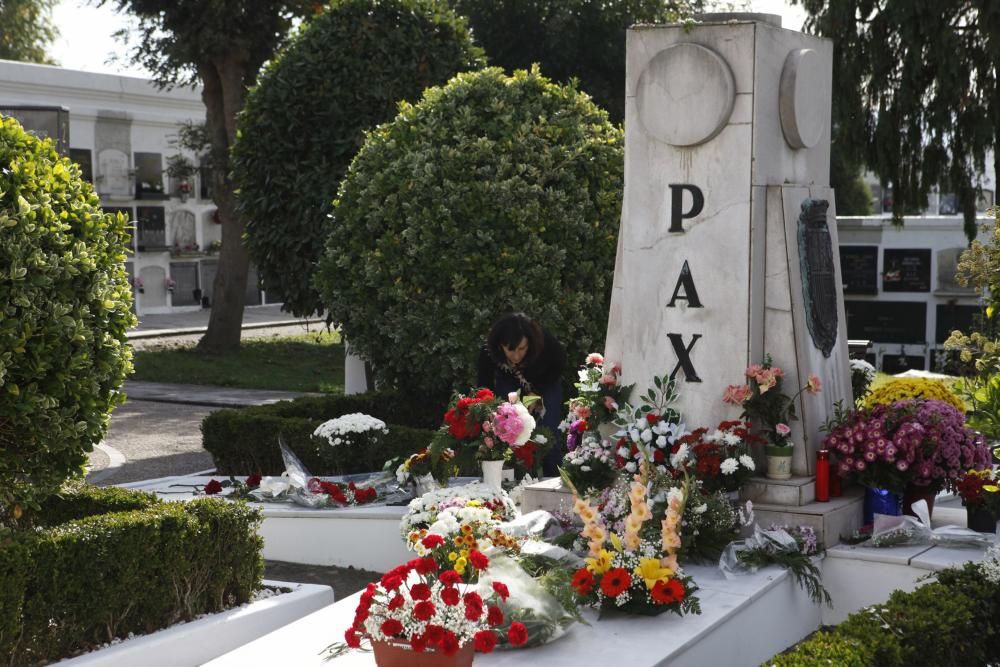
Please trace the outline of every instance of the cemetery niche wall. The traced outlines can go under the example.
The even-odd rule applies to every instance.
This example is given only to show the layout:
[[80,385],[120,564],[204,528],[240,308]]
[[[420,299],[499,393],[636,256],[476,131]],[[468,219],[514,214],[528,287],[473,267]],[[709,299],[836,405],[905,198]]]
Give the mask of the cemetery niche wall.
[[762,14],[736,20],[705,18],[705,23],[692,26],[639,26],[628,32],[626,99],[626,176],[606,356],[623,364],[623,381],[643,392],[654,374],[670,373],[679,383],[679,408],[688,427],[713,425],[736,414],[721,401],[725,386],[741,382],[744,369],[769,354],[786,373],[786,387],[803,386],[809,373],[816,373],[823,382],[822,400],[802,401],[793,428],[795,475],[812,474],[820,428],[833,401],[850,396],[846,327],[834,197],[829,185],[829,155],[832,47],[827,40],[780,28],[780,19]]

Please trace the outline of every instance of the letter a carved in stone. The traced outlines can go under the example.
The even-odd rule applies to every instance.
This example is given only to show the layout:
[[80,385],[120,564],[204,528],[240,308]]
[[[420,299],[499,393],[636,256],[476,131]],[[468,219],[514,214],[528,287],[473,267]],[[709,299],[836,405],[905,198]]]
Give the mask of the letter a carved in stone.
[[[675,302],[679,299],[687,301],[690,307],[701,308],[703,306],[699,298],[687,260],[685,260],[682,267],[680,274],[671,298],[666,307],[676,307]],[[683,287],[684,292],[680,293]]]

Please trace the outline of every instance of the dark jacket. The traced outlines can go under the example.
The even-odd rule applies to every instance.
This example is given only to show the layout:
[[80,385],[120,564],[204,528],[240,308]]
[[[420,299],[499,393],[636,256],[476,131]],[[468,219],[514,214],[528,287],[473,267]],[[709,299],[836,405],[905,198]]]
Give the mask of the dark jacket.
[[[554,384],[561,386],[562,376],[566,363],[566,356],[562,345],[549,331],[543,331],[544,337],[543,349],[540,355],[521,370],[520,377],[510,371],[502,351],[487,349],[485,342],[481,348],[478,365],[478,386],[491,388],[498,392],[520,390],[524,393],[546,394],[545,390]],[[512,387],[505,390],[501,387]]]

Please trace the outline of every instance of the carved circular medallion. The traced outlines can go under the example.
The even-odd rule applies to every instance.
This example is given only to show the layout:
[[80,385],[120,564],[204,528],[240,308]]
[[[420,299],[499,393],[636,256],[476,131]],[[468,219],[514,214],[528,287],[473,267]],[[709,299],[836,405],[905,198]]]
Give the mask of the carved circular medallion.
[[714,138],[725,126],[731,114],[735,99],[735,80],[728,65],[715,51],[690,42],[671,46],[656,54],[647,64],[639,76],[637,87],[637,107],[640,122],[648,134],[669,144],[680,147],[695,146]]
[[786,58],[783,68],[779,86],[779,112],[782,130],[787,143],[793,149],[811,148],[817,144],[822,134],[825,115],[820,105],[819,84],[824,80],[821,59],[813,49],[798,49],[790,52]]

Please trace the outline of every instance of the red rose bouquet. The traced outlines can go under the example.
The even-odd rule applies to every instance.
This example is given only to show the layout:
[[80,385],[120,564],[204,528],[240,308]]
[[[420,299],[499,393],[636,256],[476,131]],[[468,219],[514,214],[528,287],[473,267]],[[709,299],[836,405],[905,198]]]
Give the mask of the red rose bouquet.
[[474,449],[478,460],[483,461],[509,460],[513,458],[529,469],[534,465],[538,451],[538,445],[546,443],[548,439],[535,433],[537,424],[527,407],[539,397],[528,397],[522,402],[517,393],[511,393],[505,401],[498,399],[490,389],[479,389],[473,396],[456,395],[444,416],[444,423],[435,436],[430,449],[434,454],[449,449]]
[[[504,609],[509,593],[505,584],[493,580],[488,592],[479,592],[474,586],[464,585],[462,576],[453,570],[439,571],[438,563],[432,557],[416,558],[386,573],[377,584],[372,583],[362,592],[352,625],[345,633],[345,642],[331,645],[326,650],[330,658],[336,657],[351,649],[359,649],[366,640],[372,645],[378,659],[380,651],[390,651],[399,646],[415,652],[436,651],[448,656],[464,651],[492,652],[498,644],[523,645],[528,641],[528,631],[524,624],[510,619]],[[470,553],[470,562],[479,572],[489,568],[489,558],[477,550]]]

